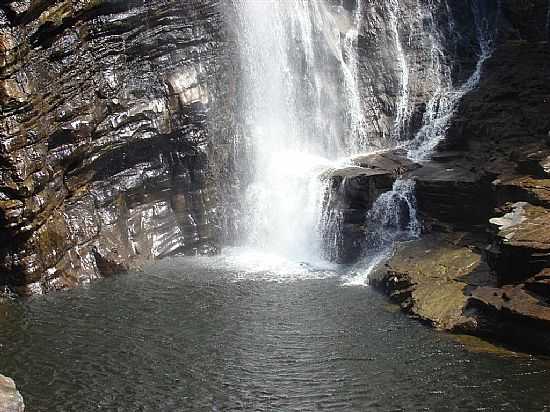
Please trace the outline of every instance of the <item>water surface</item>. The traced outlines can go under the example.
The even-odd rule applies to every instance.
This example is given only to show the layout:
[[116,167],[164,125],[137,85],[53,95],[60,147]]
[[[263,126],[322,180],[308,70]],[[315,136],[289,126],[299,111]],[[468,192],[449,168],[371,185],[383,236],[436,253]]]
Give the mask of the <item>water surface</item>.
[[524,356],[512,357],[470,352],[447,335],[433,331],[395,311],[387,310],[387,300],[367,287],[343,286],[350,280],[337,271],[301,265],[287,266],[265,255],[243,260],[239,255],[213,258],[177,258],[164,261],[137,272],[96,282],[84,288],[35,298],[21,303],[0,307],[0,371],[16,379],[30,412],[45,411],[413,411],[421,410],[442,411],[538,411],[550,409],[550,365],[545,361]]

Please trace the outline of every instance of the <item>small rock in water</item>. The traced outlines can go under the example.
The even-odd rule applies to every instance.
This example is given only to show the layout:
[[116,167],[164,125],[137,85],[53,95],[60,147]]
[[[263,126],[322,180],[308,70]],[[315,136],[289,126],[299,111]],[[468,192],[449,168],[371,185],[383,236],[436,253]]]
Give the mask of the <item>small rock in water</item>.
[[17,390],[14,381],[10,378],[0,375],[0,412],[24,412],[24,404],[23,399],[21,395]]

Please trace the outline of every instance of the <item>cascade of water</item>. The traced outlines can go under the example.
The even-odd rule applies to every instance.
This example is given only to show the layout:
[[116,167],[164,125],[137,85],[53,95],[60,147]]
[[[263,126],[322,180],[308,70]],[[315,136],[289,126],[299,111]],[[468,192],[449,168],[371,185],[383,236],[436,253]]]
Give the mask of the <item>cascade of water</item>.
[[401,76],[400,92],[398,100],[396,104],[397,108],[394,126],[392,133],[392,137],[394,141],[399,141],[402,133],[405,129],[409,118],[409,110],[410,90],[409,86],[410,82],[410,78],[409,69],[406,56],[401,42],[398,23],[399,13],[399,5],[398,0],[390,0],[389,5],[389,22],[393,37],[394,36],[396,56]]
[[476,29],[478,44],[480,51],[474,72],[461,86],[453,87],[450,65],[444,63],[444,55],[442,51],[441,40],[436,33],[433,43],[435,47],[432,53],[432,64],[439,75],[437,91],[427,105],[423,121],[423,125],[409,146],[408,157],[413,160],[418,161],[427,159],[441,140],[445,138],[448,128],[462,98],[476,87],[479,83],[483,65],[493,52],[493,43],[495,32],[491,27],[483,9],[482,1],[471,1],[471,7]]
[[[434,16],[430,13],[431,30],[430,34],[432,47],[431,52],[432,70],[437,76],[435,93],[428,103],[421,128],[411,143],[408,153],[410,159],[417,161],[425,160],[445,136],[452,118],[462,98],[479,84],[483,64],[492,55],[495,30],[491,28],[482,6],[482,0],[475,0],[471,2],[480,52],[474,72],[461,86],[454,88],[452,83],[451,66],[446,60],[441,35],[435,28]],[[350,280],[351,284],[364,283],[372,270],[377,266],[371,262],[381,262],[389,256],[395,241],[415,238],[420,235],[421,229],[416,214],[415,181],[408,179],[397,179],[391,191],[382,194],[376,201],[367,216],[368,240],[370,255],[370,263],[357,275]],[[454,24],[448,3],[449,30],[453,29]],[[397,119],[401,119],[398,112]]]
[[414,195],[414,188],[415,184],[414,180],[408,179],[397,179],[394,183],[391,191],[386,192],[379,196],[368,213],[367,218],[367,224],[369,228],[368,238],[370,248],[375,250],[383,249],[397,240],[409,239],[420,235],[420,225],[417,218],[416,207],[416,199]]
[[324,0],[296,0],[290,1],[268,0],[233,0],[240,20],[238,26],[243,74],[243,113],[248,150],[253,161],[252,182],[247,191],[246,206],[253,213],[249,221],[247,244],[293,258],[309,260],[319,256],[320,238],[317,228],[322,207],[323,183],[318,177],[338,159],[367,150],[368,146],[363,130],[365,121],[358,87],[356,45],[361,17],[361,3],[351,12],[340,6],[329,7]]
[[[371,151],[378,145],[368,141],[366,121],[359,88],[357,46],[361,20],[361,1],[357,0],[352,11],[325,0],[233,0],[239,19],[238,28],[243,78],[241,84],[243,132],[251,165],[250,182],[243,203],[250,215],[245,244],[295,260],[315,261],[324,251],[340,249],[343,218],[341,210],[326,208],[329,179],[322,181],[327,171],[341,164],[340,159]],[[458,87],[453,86],[452,67],[444,47],[445,42],[437,25],[434,5],[418,6],[429,43],[431,66],[424,71],[433,74],[435,87],[427,104],[422,127],[409,147],[408,156],[415,160],[425,159],[443,137],[462,97],[478,85],[482,66],[492,51],[492,39],[480,0],[471,0],[477,31],[480,53],[475,70],[468,80]],[[367,217],[371,250],[386,250],[396,240],[416,237],[419,232],[414,193],[414,181],[398,179],[391,190],[379,197]],[[391,134],[393,144],[402,140],[411,116],[411,70],[401,37],[399,0],[391,0],[387,3],[388,31],[394,44],[396,69],[400,74],[399,92],[396,101],[396,113]],[[448,27],[454,27],[451,12]]]

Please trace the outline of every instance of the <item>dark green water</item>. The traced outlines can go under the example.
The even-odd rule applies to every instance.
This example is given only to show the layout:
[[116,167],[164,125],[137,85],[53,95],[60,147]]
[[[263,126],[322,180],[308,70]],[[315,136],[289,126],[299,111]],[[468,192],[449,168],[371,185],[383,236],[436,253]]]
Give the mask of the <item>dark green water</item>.
[[143,271],[96,282],[85,288],[34,298],[22,303],[0,307],[0,371],[15,378],[30,411],[418,411],[550,411],[550,370],[548,362],[524,356],[517,358],[470,352],[446,335],[428,329],[399,313],[388,311],[385,298],[365,287],[346,287],[337,273],[313,272],[294,281],[280,273],[243,273],[231,266],[225,268],[220,258],[169,259]]

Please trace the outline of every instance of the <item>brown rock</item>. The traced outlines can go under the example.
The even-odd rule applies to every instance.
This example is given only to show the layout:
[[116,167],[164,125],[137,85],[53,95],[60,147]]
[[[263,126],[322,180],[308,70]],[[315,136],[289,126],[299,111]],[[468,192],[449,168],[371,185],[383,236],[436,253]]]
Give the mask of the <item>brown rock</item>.
[[524,202],[518,202],[513,205],[512,211],[500,218],[494,218],[490,221],[496,231],[495,239],[488,251],[490,264],[497,274],[502,284],[517,282],[527,278],[550,266],[550,210],[528,204]]
[[445,230],[449,227],[455,230],[463,230],[476,229],[484,225],[491,214],[493,201],[489,183],[482,174],[475,171],[475,166],[466,161],[432,161],[424,163],[422,168],[414,171],[407,175],[416,181],[415,189],[419,214],[429,225]]
[[438,328],[452,331],[466,329],[471,321],[463,312],[470,290],[480,285],[495,284],[481,255],[463,244],[463,234],[446,235],[440,234],[432,234],[419,239],[398,245],[393,255],[384,267],[379,269],[370,279],[371,283],[385,292],[405,310]]

